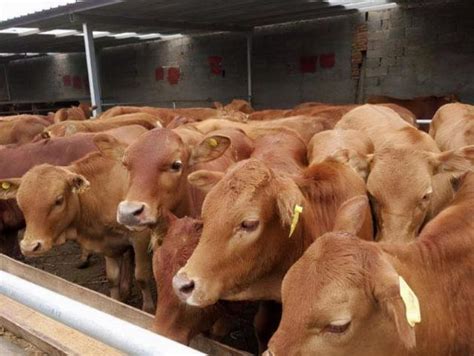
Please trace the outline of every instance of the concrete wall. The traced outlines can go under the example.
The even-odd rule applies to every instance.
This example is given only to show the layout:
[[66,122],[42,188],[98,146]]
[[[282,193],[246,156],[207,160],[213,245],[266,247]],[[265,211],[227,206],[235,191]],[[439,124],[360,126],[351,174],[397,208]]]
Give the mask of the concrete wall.
[[368,18],[368,39],[367,66],[365,82],[365,95],[380,94],[407,97],[426,95],[443,95],[449,93],[454,93],[459,95],[463,101],[474,102],[474,25],[474,2],[469,1],[441,5],[430,8],[395,9],[377,12],[370,12]]
[[[256,107],[289,107],[303,101],[350,102],[375,94],[383,94],[404,97],[438,94],[457,93],[463,100],[474,102],[474,83],[470,80],[474,74],[474,3],[467,2],[420,8],[395,9],[341,17],[259,30],[254,36],[253,57],[254,103]],[[208,106],[214,101],[226,102],[235,97],[247,98],[246,40],[243,35],[219,34],[210,36],[198,36],[106,49],[100,54],[100,69],[104,99],[111,104],[128,103],[170,106]],[[8,67],[12,100],[39,101],[81,99],[88,96],[85,55],[73,54],[45,57],[11,62]],[[368,46],[359,29],[367,25]],[[365,57],[365,66],[360,62]]]

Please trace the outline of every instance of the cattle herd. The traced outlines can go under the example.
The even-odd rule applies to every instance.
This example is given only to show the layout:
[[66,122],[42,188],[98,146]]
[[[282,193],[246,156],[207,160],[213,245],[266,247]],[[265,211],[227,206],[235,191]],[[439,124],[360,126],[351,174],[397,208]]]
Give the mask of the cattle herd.
[[[426,97],[404,100],[376,96],[363,105],[340,105],[309,102],[287,110],[255,110],[243,99],[210,108],[173,109],[129,106],[114,107],[91,121],[91,108],[83,105],[45,116],[25,115],[2,117],[0,126],[0,251],[11,256],[38,256],[72,239],[82,248],[82,268],[92,253],[104,256],[111,298],[127,301],[134,278],[142,296],[144,310],[155,314],[155,332],[185,344],[201,332],[217,338],[226,333],[229,316],[252,307],[260,353],[275,355],[474,355],[474,172],[474,106],[452,101],[452,97]],[[428,133],[417,127],[416,119],[432,119]],[[153,296],[153,282],[157,290],[157,300]]]

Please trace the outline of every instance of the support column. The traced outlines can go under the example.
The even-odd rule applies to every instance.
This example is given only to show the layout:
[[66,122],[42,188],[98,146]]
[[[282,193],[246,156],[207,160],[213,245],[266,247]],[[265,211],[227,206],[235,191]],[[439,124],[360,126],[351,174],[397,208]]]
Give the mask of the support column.
[[87,23],[83,23],[83,31],[85,48],[87,65],[88,73],[89,85],[91,100],[91,104],[93,108],[94,118],[101,114],[102,110],[101,95],[100,79],[98,75],[95,49],[94,45],[92,29]]
[[253,98],[252,85],[252,50],[253,34],[254,33],[251,32],[247,33],[247,86],[247,91],[248,101],[251,105],[252,103]]

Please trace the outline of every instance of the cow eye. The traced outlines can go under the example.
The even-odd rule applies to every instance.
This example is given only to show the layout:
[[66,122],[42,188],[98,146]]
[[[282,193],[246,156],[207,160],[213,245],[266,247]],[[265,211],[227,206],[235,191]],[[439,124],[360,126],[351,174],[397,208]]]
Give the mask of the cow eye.
[[255,231],[258,227],[259,225],[259,221],[257,220],[243,220],[240,226],[242,230],[246,230],[244,231],[249,232]]
[[422,198],[422,202],[428,202],[430,200],[432,193],[432,191],[428,191],[430,192],[425,193]]
[[181,160],[178,160],[174,161],[171,165],[171,170],[175,172],[179,172],[182,168],[183,164]]
[[326,332],[334,334],[341,334],[345,332],[349,327],[351,323],[351,321],[349,321],[344,323],[336,322],[329,324],[325,327],[323,331]]
[[64,200],[64,196],[63,195],[59,195],[55,200],[54,204],[55,206],[59,206],[63,204]]

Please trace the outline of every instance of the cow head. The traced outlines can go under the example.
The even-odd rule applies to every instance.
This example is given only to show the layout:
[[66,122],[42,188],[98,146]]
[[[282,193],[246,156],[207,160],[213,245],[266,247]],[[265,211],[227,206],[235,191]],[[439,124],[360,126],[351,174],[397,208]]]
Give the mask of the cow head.
[[23,255],[39,255],[45,253],[54,246],[65,242],[67,230],[79,210],[79,200],[78,195],[88,189],[89,183],[86,178],[67,169],[44,164],[34,167],[20,179],[13,179],[1,180],[0,199],[7,199],[16,197],[18,204],[24,215],[26,226],[24,237],[20,244]]
[[117,211],[117,222],[132,228],[151,226],[157,223],[163,209],[179,212],[186,202],[186,196],[189,188],[186,178],[192,167],[196,164],[214,159],[223,154],[230,144],[228,137],[218,136],[208,137],[200,142],[197,139],[195,144],[186,143],[181,136],[171,129],[156,129],[144,134],[124,152],[122,161],[129,173],[130,178],[128,192],[125,199],[119,205]]
[[438,210],[434,206],[436,201],[446,201],[438,195],[445,191],[452,191],[443,185],[449,184],[449,180],[443,179],[438,179],[438,173],[447,172],[454,178],[473,167],[474,155],[474,146],[468,146],[459,150],[436,153],[421,151],[415,151],[404,148],[386,148],[369,157],[370,165],[370,172],[367,182],[367,188],[371,198],[372,207],[377,221],[377,240],[401,242],[414,240],[430,212]]
[[282,287],[283,314],[278,330],[269,341],[269,349],[264,355],[401,355],[415,347],[416,342],[414,329],[410,325],[405,316],[405,306],[401,298],[398,274],[374,243],[362,241],[354,235],[360,229],[368,203],[366,197],[359,196],[351,199],[341,206],[336,220],[335,231],[326,234],[319,238],[290,269],[284,279]]
[[188,217],[178,219],[166,211],[163,216],[167,226],[167,231],[161,247],[155,249],[153,257],[153,267],[157,288],[158,300],[154,323],[154,330],[164,336],[188,345],[192,337],[204,331],[209,330],[216,319],[216,308],[212,306],[207,308],[197,308],[183,304],[175,294],[172,287],[172,280],[174,275],[186,262],[191,255],[199,240],[202,230],[202,222]]
[[261,161],[256,159],[249,159],[238,163],[226,173],[225,177],[218,181],[219,176],[211,172],[199,171],[188,176],[190,181],[201,186],[215,185],[205,198],[202,210],[202,217],[204,224],[201,239],[195,251],[187,263],[174,278],[173,284],[176,292],[182,300],[191,305],[202,306],[213,304],[219,299],[233,300],[264,299],[278,299],[280,282],[288,267],[288,258],[292,251],[299,251],[297,239],[288,237],[292,220],[295,205],[303,205],[304,197],[294,181],[284,176],[278,176]]

